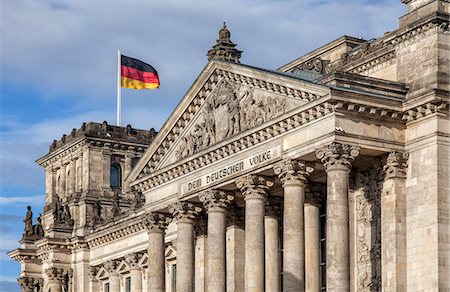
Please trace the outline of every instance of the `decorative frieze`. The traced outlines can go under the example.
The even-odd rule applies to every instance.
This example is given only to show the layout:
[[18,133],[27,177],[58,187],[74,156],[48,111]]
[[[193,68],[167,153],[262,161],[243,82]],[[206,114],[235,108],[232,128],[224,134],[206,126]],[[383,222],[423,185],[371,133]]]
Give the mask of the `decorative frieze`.
[[234,196],[232,193],[220,190],[207,190],[200,193],[199,196],[200,201],[202,202],[207,212],[225,212],[229,205],[234,200]]
[[194,221],[198,215],[202,210],[202,209],[198,204],[190,202],[177,202],[169,206],[169,210],[173,217],[178,222],[194,222]]
[[287,158],[274,165],[274,171],[278,176],[282,182],[283,186],[289,185],[306,184],[309,176],[313,171],[314,169],[311,165],[306,162],[302,161],[298,161]]
[[118,273],[117,269],[118,267],[118,261],[116,260],[108,260],[110,261],[106,261],[103,265],[103,268],[107,271],[110,276],[113,275],[117,275]]
[[383,167],[383,169],[385,173],[385,179],[396,178],[406,178],[407,163],[409,155],[408,153],[398,152],[393,152],[389,153],[386,159],[386,163]]
[[326,171],[337,169],[345,169],[350,171],[353,160],[359,155],[359,147],[340,143],[334,142],[321,148],[316,151],[316,155],[321,161],[325,167]]
[[160,233],[164,233],[168,225],[171,221],[171,218],[166,214],[158,212],[151,212],[144,217],[144,223],[149,233],[153,232]]
[[240,177],[236,180],[236,186],[240,189],[245,200],[252,199],[265,199],[267,196],[269,188],[273,186],[273,181],[263,176],[257,175],[248,175]]
[[289,71],[294,72],[296,71],[294,70],[310,71],[322,74],[326,72],[326,66],[327,66],[329,62],[328,60],[324,60],[319,57],[318,57],[311,59],[304,62],[298,65]]

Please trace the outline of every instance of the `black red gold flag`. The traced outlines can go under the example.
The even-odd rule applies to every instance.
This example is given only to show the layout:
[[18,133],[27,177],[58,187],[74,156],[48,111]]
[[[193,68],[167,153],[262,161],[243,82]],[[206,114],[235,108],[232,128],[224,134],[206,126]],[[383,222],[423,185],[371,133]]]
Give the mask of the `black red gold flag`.
[[157,72],[152,66],[146,63],[136,59],[121,55],[121,87],[127,88],[138,89],[149,89],[151,90],[159,87],[160,83]]

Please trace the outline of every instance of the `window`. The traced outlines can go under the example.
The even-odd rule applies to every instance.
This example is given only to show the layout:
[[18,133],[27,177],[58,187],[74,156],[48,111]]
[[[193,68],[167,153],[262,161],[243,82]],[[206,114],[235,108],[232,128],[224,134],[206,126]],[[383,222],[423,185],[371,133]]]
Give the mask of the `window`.
[[110,292],[110,284],[108,283],[106,283],[104,287],[104,292]]
[[115,163],[112,163],[110,167],[110,184],[111,188],[121,188],[122,184],[122,179],[121,168],[119,164]]
[[127,277],[125,283],[125,291],[127,292],[131,292],[131,277]]
[[173,292],[176,292],[176,264],[174,265],[172,265],[172,288]]

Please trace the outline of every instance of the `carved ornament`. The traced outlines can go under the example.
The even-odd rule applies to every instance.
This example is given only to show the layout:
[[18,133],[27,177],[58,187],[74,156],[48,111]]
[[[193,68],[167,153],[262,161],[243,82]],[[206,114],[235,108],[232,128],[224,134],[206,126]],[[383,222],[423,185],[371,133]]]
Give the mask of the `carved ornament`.
[[389,153],[386,159],[386,163],[383,167],[384,173],[385,171],[385,179],[396,178],[406,178],[407,163],[409,155],[408,153],[396,152],[393,152]]
[[50,282],[51,281],[56,281],[60,282],[63,280],[65,272],[64,269],[60,268],[53,267],[45,269],[45,272]]
[[144,223],[149,233],[164,233],[168,225],[171,221],[171,218],[166,214],[157,212],[153,212],[148,214],[144,218]]
[[179,222],[193,223],[196,218],[198,215],[202,210],[202,209],[198,204],[190,202],[176,202],[169,207],[169,210],[172,214],[174,219],[176,219],[178,223]]
[[138,263],[140,258],[138,253],[130,253],[132,254],[127,254],[124,259],[125,259],[125,262],[129,265],[130,269],[139,269]]
[[255,175],[248,175],[237,178],[236,182],[236,186],[240,189],[243,195],[245,200],[252,199],[264,199],[267,197],[269,188],[273,186],[273,181],[263,176]]
[[234,195],[232,193],[220,190],[207,190],[200,193],[199,196],[200,201],[202,202],[207,212],[225,212],[229,205],[234,199]]
[[274,165],[274,171],[278,176],[282,182],[283,186],[294,185],[305,185],[310,174],[313,172],[314,168],[306,162],[302,161],[297,161],[289,158],[281,161]]
[[359,147],[340,143],[334,142],[330,144],[317,150],[316,151],[316,155],[321,161],[325,167],[326,171],[337,169],[342,169],[350,171],[353,160],[359,155]]

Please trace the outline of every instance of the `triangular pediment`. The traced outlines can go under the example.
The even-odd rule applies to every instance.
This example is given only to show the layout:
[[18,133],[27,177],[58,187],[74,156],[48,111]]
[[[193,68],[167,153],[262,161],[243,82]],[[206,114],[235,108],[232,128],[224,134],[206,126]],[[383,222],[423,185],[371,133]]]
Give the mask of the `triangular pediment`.
[[160,170],[176,164],[200,153],[241,133],[248,132],[260,125],[268,123],[273,119],[322,96],[330,92],[327,87],[303,80],[289,74],[265,70],[244,65],[218,61],[210,61],[170,117],[144,155],[133,170],[129,178],[130,182],[140,181]]

